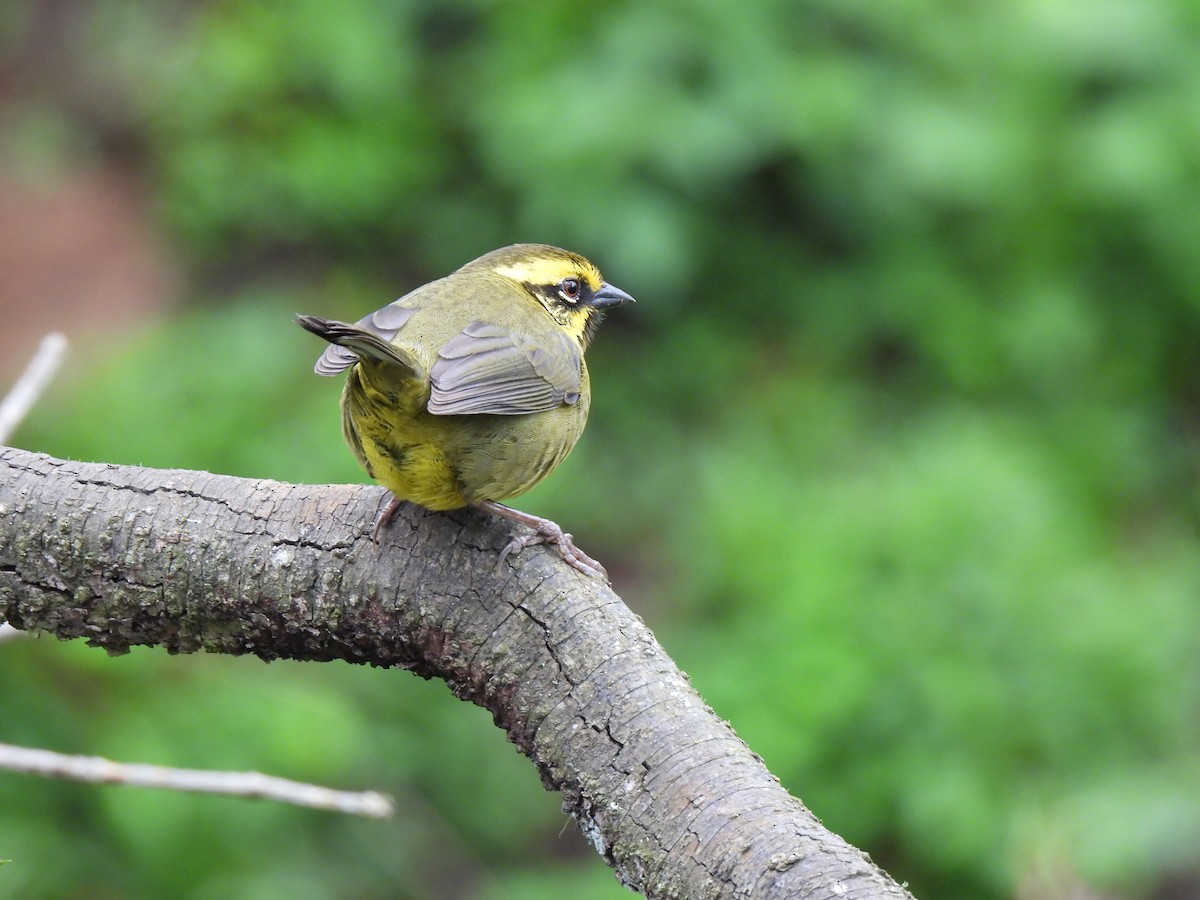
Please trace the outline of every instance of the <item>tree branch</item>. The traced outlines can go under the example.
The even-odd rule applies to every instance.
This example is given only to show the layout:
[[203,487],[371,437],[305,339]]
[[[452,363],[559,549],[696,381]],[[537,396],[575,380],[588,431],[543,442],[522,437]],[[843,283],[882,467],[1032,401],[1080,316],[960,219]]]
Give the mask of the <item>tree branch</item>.
[[862,853],[825,829],[703,702],[643,624],[609,588],[568,568],[552,550],[528,548],[497,572],[496,555],[508,540],[508,524],[475,512],[436,514],[406,505],[376,547],[367,528],[382,498],[379,489],[360,486],[301,486],[192,472],[69,462],[0,447],[0,620],[122,652],[135,645],[306,660],[337,660],[400,668],[445,680],[459,697],[483,705],[539,770],[546,788],[562,792],[564,807],[624,884],[652,898],[910,898]]
[[[63,333],[53,332],[44,337],[25,369],[5,396],[0,401],[0,445],[6,443],[54,377],[66,353],[67,341]],[[23,633],[11,626],[0,617],[0,643],[22,637]]]

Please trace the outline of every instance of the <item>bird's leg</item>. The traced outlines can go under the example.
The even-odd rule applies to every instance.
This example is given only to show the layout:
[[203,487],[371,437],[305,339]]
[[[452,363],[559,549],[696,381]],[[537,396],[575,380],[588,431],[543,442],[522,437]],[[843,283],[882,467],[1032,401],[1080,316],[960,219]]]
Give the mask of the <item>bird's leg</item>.
[[372,539],[374,544],[379,544],[379,536],[382,529],[390,524],[394,518],[399,508],[404,501],[397,497],[393,496],[390,502],[377,515],[373,524],[372,533]]
[[553,521],[517,510],[494,501],[486,500],[471,504],[477,508],[519,522],[533,529],[534,533],[515,536],[500,554],[498,565],[502,565],[509,555],[531,545],[542,543],[555,543],[565,562],[587,575],[600,578],[607,583],[609,579],[606,571],[600,563],[573,545],[571,534],[565,532]]

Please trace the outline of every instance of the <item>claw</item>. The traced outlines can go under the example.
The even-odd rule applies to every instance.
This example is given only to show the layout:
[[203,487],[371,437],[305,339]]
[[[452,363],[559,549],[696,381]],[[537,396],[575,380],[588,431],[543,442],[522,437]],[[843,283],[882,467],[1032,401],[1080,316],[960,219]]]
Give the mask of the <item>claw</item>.
[[389,503],[389,504],[378,513],[373,524],[372,533],[372,540],[374,544],[378,545],[381,530],[392,522],[399,508],[403,501],[394,496]]
[[509,556],[529,546],[546,543],[554,543],[566,563],[586,575],[598,578],[606,583],[610,582],[607,572],[601,564],[574,545],[571,534],[565,532],[553,521],[521,512],[492,501],[484,501],[474,505],[479,508],[527,525],[533,530],[533,534],[524,534],[513,537],[500,553],[497,569],[501,567]]

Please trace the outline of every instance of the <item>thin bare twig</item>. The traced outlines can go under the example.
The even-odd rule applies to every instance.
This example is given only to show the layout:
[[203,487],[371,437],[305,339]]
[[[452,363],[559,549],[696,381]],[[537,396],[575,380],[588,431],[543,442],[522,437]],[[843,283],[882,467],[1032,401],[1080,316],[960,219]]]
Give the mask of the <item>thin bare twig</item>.
[[67,340],[61,333],[53,332],[44,337],[30,362],[9,392],[0,403],[0,444],[5,443],[23,420],[53,377],[62,362],[67,346]]
[[0,744],[0,769],[93,783],[116,784],[267,799],[336,812],[378,818],[389,817],[393,812],[392,800],[377,792],[350,792],[291,781],[254,772],[221,772],[178,769],[153,765],[120,763],[97,757],[73,756],[43,750]]

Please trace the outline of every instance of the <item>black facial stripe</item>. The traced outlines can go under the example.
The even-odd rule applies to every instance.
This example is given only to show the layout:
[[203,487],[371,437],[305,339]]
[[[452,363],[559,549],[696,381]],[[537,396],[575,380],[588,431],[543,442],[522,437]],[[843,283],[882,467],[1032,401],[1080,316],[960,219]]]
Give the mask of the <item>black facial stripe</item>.
[[594,291],[586,279],[578,278],[579,286],[579,294],[575,300],[567,300],[563,295],[558,283],[551,285],[538,285],[528,282],[522,283],[530,292],[538,294],[544,297],[552,304],[568,310],[589,306],[594,295]]

